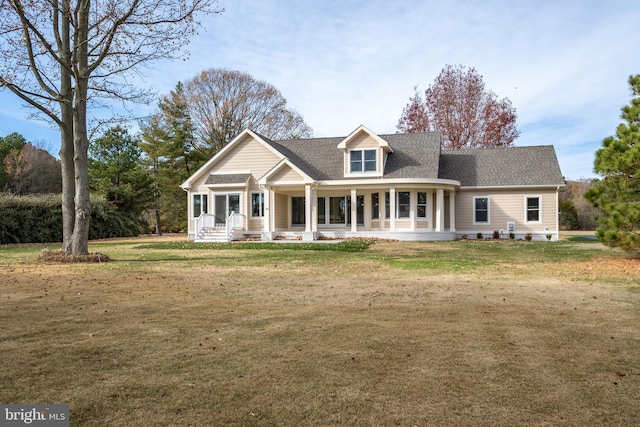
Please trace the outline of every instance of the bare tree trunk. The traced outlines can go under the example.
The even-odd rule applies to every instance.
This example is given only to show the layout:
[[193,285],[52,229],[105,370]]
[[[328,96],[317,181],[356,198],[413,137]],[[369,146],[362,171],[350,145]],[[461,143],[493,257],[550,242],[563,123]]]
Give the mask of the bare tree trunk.
[[160,236],[162,235],[161,222],[161,213],[160,209],[155,209],[155,213],[156,229],[156,233],[159,237]]
[[71,245],[73,254],[79,256],[88,255],[88,237],[91,212],[90,207],[90,198],[88,178],[88,149],[89,143],[87,133],[87,116],[86,118],[88,87],[88,37],[90,0],[80,0],[76,11],[78,18],[78,22],[76,30],[76,82],[76,89],[73,116],[74,152],[75,184],[75,220]]
[[71,27],[70,22],[71,18],[69,0],[64,0],[62,9],[60,39],[60,73],[61,83],[60,94],[61,98],[60,109],[62,125],[60,126],[61,138],[61,148],[59,153],[61,162],[62,180],[62,205],[63,227],[63,253],[68,254],[73,253],[71,244],[73,235],[75,216],[75,177],[74,154],[73,113],[73,98],[71,68],[71,46],[70,33]]

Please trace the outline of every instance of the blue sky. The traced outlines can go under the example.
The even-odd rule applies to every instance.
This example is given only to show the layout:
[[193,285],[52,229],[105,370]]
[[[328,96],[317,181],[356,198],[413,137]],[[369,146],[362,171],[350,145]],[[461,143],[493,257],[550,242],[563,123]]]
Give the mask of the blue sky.
[[[517,112],[521,135],[515,145],[554,145],[565,177],[572,179],[593,177],[593,158],[604,137],[614,134],[620,119],[620,108],[629,102],[628,75],[640,73],[640,2],[633,0],[592,1],[588,0],[539,1],[460,0],[456,1],[368,0],[219,0],[226,13],[200,18],[205,29],[192,39],[188,61],[160,61],[143,70],[138,85],[152,88],[160,95],[168,93],[180,81],[188,80],[201,71],[210,68],[225,68],[243,71],[272,84],[281,91],[291,107],[301,113],[317,137],[346,135],[362,124],[378,133],[395,133],[397,121],[415,86],[426,89],[447,63],[474,67],[483,77],[487,89],[511,100]],[[59,135],[45,123],[27,120],[28,111],[20,108],[16,98],[5,91],[0,93],[0,136],[16,131],[56,153],[59,147]],[[152,112],[156,105],[130,105],[134,115],[145,116]]]

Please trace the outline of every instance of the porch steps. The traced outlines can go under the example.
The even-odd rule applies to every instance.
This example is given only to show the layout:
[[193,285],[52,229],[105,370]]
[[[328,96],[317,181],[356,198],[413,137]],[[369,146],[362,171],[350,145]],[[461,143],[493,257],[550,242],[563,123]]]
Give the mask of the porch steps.
[[228,235],[227,237],[226,227],[208,227],[202,229],[198,234],[195,240],[197,242],[228,242],[229,240]]

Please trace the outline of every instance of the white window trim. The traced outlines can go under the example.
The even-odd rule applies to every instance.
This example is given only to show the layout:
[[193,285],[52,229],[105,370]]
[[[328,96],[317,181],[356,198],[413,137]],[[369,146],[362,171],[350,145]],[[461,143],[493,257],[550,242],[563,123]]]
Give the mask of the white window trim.
[[[527,224],[541,224],[543,223],[542,214],[542,195],[526,195],[524,198],[524,223]],[[528,199],[533,199],[531,198],[536,198],[539,200],[538,217],[539,219],[536,221],[528,221],[528,208],[527,203]]]
[[[416,201],[416,218],[419,220],[426,220],[428,219],[429,199],[429,193],[426,191],[418,191],[417,190],[415,199]],[[417,208],[422,205],[426,206],[425,207],[425,215],[423,216],[419,216],[418,213],[419,209]],[[425,195],[425,203],[420,205],[419,201],[419,193],[424,193]]]
[[[396,214],[395,218],[401,220],[407,220],[411,218],[411,203],[413,199],[411,191],[400,191],[396,190]],[[409,207],[407,216],[400,217],[400,193],[408,193],[409,195],[409,203],[408,205]],[[402,206],[407,206],[406,204]]]
[[[381,176],[380,169],[380,150],[376,148],[360,148],[358,149],[351,149],[346,152],[346,164],[347,162],[346,175],[344,176]],[[374,171],[364,171],[365,163],[365,151],[374,151],[376,156],[376,167]],[[362,171],[351,171],[351,153],[357,151],[362,152]]]
[[[490,215],[491,209],[491,205],[490,196],[474,196],[473,199],[472,211],[473,219],[473,224],[476,225],[490,225],[491,213]],[[485,222],[480,222],[476,221],[476,199],[487,199],[487,221]]]
[[[263,192],[251,192],[250,195],[250,199],[249,203],[250,203],[251,218],[264,218],[264,203],[265,193]],[[262,201],[260,204],[260,212],[257,216],[253,214],[253,199],[254,195],[262,195]]]
[[205,206],[205,213],[209,213],[210,194],[207,192],[198,192],[196,193],[192,193],[191,196],[191,204],[190,208],[191,212],[191,217],[194,219],[200,217],[195,215],[194,203],[196,196],[200,198],[201,207],[200,205],[201,214],[203,212],[202,205],[203,207],[202,200],[202,196],[207,196],[207,202]]

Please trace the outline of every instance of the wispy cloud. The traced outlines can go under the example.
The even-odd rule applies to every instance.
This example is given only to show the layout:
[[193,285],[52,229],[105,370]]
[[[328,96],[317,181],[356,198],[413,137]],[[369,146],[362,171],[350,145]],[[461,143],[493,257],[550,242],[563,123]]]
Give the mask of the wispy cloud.
[[[540,1],[469,0],[441,1],[330,0],[313,2],[296,0],[220,0],[226,13],[203,18],[204,31],[194,38],[189,48],[191,54],[188,61],[162,62],[147,70],[140,84],[153,87],[162,95],[206,68],[219,67],[245,71],[276,86],[314,129],[316,136],[344,136],[362,123],[379,133],[394,133],[397,121],[416,84],[425,90],[446,64],[459,64],[476,68],[483,77],[487,88],[511,100],[516,109],[522,134],[517,145],[554,144],[565,176],[572,179],[592,176],[593,157],[603,138],[615,132],[621,107],[629,101],[627,77],[640,72],[640,39],[637,35],[637,20],[640,15],[640,3],[633,0],[596,1],[592,0]],[[0,130],[4,130],[14,118],[0,112]],[[141,115],[154,109],[152,105],[138,107]]]

